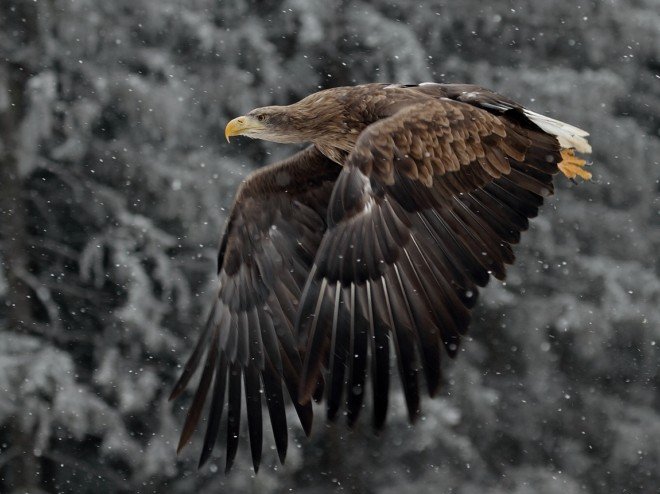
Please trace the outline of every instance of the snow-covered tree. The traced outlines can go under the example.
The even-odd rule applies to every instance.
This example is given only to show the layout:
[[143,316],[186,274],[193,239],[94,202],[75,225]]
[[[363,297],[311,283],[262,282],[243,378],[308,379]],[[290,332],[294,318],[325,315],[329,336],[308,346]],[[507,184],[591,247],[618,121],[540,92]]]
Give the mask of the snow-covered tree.
[[[655,0],[621,2],[401,1],[116,0],[53,0],[45,1],[3,0],[0,4],[0,492],[217,492],[218,488],[259,492],[298,491],[506,493],[651,492],[660,484],[660,342],[659,200],[660,112],[660,17]],[[292,152],[289,147],[238,140],[227,146],[222,135],[226,120],[259,105],[289,103],[319,88],[374,81],[417,82],[428,80],[477,83],[500,91],[537,110],[591,130],[594,181],[578,186],[563,182],[524,238],[506,284],[494,283],[485,290],[460,357],[446,366],[443,396],[423,402],[423,417],[413,428],[407,424],[402,397],[394,396],[388,429],[377,438],[363,419],[352,432],[341,423],[326,426],[320,409],[311,441],[296,435],[285,466],[279,468],[274,450],[266,451],[266,467],[255,478],[243,447],[231,476],[219,474],[217,456],[199,473],[191,453],[173,454],[186,403],[167,403],[169,390],[208,310],[218,237],[236,186],[251,169]]]

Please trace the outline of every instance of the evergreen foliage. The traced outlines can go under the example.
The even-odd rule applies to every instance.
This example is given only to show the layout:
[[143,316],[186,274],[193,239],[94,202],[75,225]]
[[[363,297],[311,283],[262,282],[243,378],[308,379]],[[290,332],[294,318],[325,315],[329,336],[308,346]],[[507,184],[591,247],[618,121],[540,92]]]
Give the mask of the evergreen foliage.
[[[533,2],[498,0],[369,1],[147,0],[2,0],[0,12],[0,492],[216,492],[222,487],[238,492],[448,492],[461,494],[651,492],[660,487],[660,202],[660,16],[657,0]],[[423,401],[424,416],[414,427],[408,426],[402,396],[395,395],[386,432],[376,438],[364,418],[352,432],[341,423],[327,425],[319,408],[311,441],[295,425],[286,465],[279,467],[272,439],[259,475],[254,477],[244,444],[230,477],[218,473],[219,457],[200,472],[194,470],[198,442],[177,458],[174,452],[187,401],[166,402],[170,388],[197,335],[213,293],[217,241],[237,184],[254,168],[293,152],[288,147],[237,139],[228,145],[221,134],[226,121],[256,106],[290,103],[322,87],[377,81],[406,82],[473,82],[502,92],[533,109],[591,131],[594,182],[575,186],[560,179],[557,191],[516,250],[518,259],[504,284],[493,282],[484,292],[467,341],[455,362],[447,364],[442,397]]]

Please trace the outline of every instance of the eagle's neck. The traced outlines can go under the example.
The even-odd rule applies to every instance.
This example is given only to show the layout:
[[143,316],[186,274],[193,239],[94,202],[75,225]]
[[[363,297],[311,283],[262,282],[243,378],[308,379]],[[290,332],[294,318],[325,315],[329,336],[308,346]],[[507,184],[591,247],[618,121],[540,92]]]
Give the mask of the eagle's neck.
[[342,118],[329,122],[324,126],[320,126],[318,131],[311,141],[326,157],[343,166],[346,158],[354,148],[358,137],[364,126],[357,125]]
[[338,147],[321,143],[314,143],[317,148],[324,155],[331,160],[338,164],[343,166],[347,156],[350,152],[350,150],[346,150]]
[[320,97],[316,94],[314,99],[309,97],[289,107],[297,114],[297,126],[301,136],[305,136],[307,140],[315,145],[326,157],[343,166],[345,159],[353,149],[360,133],[366,127],[359,121],[353,121],[353,113],[341,102],[328,96]]

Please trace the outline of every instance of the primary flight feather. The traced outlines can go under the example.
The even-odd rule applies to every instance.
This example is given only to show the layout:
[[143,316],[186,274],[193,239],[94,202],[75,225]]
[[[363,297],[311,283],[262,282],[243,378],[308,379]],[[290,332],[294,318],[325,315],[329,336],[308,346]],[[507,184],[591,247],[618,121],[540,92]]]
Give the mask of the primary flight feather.
[[179,450],[187,443],[198,424],[210,392],[210,406],[199,465],[208,460],[224,419],[226,426],[226,470],[230,470],[238,447],[243,400],[247,410],[247,423],[254,469],[258,470],[262,449],[262,406],[265,401],[280,461],[285,459],[288,437],[285,388],[308,435],[312,424],[311,398],[325,397],[329,420],[345,405],[349,425],[356,420],[363,406],[366,387],[370,389],[374,427],[383,427],[388,405],[391,351],[396,361],[411,422],[419,413],[421,380],[432,397],[439,390],[442,348],[452,358],[467,328],[479,287],[485,285],[491,275],[503,280],[506,266],[515,260],[512,248],[553,188],[553,175],[560,171],[570,179],[592,177],[574,152],[590,153],[586,131],[531,111],[497,93],[472,85],[426,83],[418,85],[370,84],[319,91],[292,105],[258,108],[227,123],[226,138],[239,135],[283,143],[310,143],[309,147],[287,159],[254,172],[240,185],[219,250],[217,294],[208,322],[171,395],[180,395],[199,366],[203,370],[180,437]]

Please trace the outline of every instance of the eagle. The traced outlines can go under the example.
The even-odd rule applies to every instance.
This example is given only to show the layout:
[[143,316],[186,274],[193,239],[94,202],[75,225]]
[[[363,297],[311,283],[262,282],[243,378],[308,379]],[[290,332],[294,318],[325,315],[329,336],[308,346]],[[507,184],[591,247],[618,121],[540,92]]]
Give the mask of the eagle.
[[578,153],[589,153],[588,133],[569,124],[538,114],[495,92],[474,85],[429,83],[411,85],[375,83],[321,90],[291,105],[260,107],[227,123],[225,134],[308,146],[290,157],[251,173],[240,185],[221,240],[218,257],[217,289],[206,325],[170,396],[178,398],[200,367],[201,375],[182,430],[178,451],[190,441],[211,393],[199,465],[208,461],[222,426],[226,433],[226,472],[231,469],[238,447],[244,402],[254,472],[258,471],[262,453],[264,406],[269,416],[280,461],[284,463],[288,440],[286,405],[291,401],[306,435],[310,435],[313,415],[311,400],[325,400],[328,420],[334,420],[343,409],[349,426],[355,424],[369,394],[373,428],[384,427],[388,405],[392,362],[396,362],[410,422],[420,414],[420,389],[434,397],[441,386],[441,356],[456,356],[479,291],[492,276],[503,281],[507,266],[514,262],[513,248],[547,196],[553,193],[553,176],[560,172],[570,179],[591,177]]

